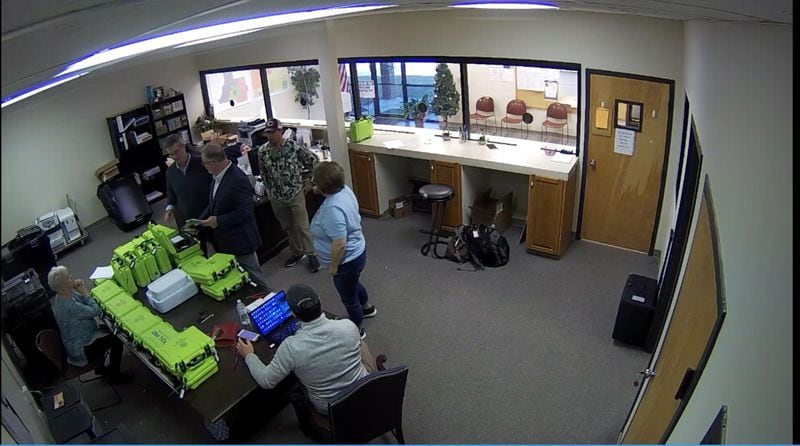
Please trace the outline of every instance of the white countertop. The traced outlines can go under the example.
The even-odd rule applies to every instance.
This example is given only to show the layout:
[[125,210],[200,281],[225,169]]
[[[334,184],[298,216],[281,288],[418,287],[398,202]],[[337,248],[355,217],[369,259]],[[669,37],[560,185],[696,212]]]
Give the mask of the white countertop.
[[[530,141],[487,135],[488,143],[496,142],[497,149],[491,149],[474,141],[461,142],[459,138],[453,136],[448,142],[439,137],[441,130],[429,129],[415,129],[410,133],[389,132],[376,129],[372,138],[356,143],[350,143],[349,147],[355,150],[421,159],[454,162],[464,165],[529,175],[536,175],[561,180],[567,180],[569,173],[577,162],[577,156],[557,153],[553,156],[547,156],[542,147],[575,151],[575,147],[538,141]],[[390,146],[398,144],[398,148],[387,148],[387,142]],[[506,145],[499,142],[508,142],[517,145]]]

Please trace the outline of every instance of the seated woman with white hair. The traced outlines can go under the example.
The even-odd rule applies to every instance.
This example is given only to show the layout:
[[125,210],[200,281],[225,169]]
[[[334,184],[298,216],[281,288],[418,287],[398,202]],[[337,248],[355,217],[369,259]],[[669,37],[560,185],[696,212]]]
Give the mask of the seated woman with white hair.
[[[98,365],[96,372],[104,375],[111,380],[119,382],[124,381],[129,377],[120,374],[120,365],[123,348],[122,342],[107,331],[100,328],[95,318],[100,315],[101,311],[96,301],[92,298],[84,281],[73,277],[65,266],[54,266],[48,274],[48,284],[57,293],[51,304],[53,312],[61,334],[62,341],[67,353],[67,362],[75,366],[82,367],[91,362]],[[108,366],[103,365],[107,351],[111,359]]]

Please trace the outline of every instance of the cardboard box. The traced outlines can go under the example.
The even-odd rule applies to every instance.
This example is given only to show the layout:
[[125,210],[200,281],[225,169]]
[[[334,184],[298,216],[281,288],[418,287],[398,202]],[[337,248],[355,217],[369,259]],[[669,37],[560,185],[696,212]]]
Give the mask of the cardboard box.
[[480,224],[489,225],[494,224],[499,233],[505,232],[511,225],[513,192],[509,192],[500,200],[492,197],[492,189],[491,187],[476,197],[471,207],[472,211],[471,220],[471,224]]
[[395,198],[389,200],[389,207],[391,215],[395,218],[399,218],[408,216],[412,214],[412,207],[413,203],[412,198],[408,196],[401,197]]

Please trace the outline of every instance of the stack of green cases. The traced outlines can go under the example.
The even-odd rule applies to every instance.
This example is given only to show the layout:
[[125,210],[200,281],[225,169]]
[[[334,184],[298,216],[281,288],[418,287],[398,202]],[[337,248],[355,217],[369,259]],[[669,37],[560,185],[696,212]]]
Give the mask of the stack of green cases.
[[90,292],[92,296],[98,303],[101,308],[105,310],[107,303],[119,295],[124,293],[127,294],[118,284],[113,281],[107,280],[94,286]]
[[141,262],[133,252],[126,252],[123,258],[131,270],[136,285],[141,288],[146,287],[151,282],[150,273],[144,260]]
[[232,270],[225,276],[210,285],[200,284],[201,290],[208,296],[220,301],[225,299],[233,293],[241,288],[249,282],[249,275],[241,266],[237,266],[237,268]]
[[141,262],[144,263],[146,269],[148,280],[148,284],[161,276],[161,273],[154,255],[150,248],[150,244],[145,240],[143,240],[138,246],[135,252],[137,258],[137,262]]
[[114,281],[130,294],[135,294],[137,290],[137,286],[134,279],[129,265],[121,258],[115,255],[111,258],[111,265],[114,272]]
[[190,276],[194,282],[203,285],[211,285],[218,280],[222,278],[235,268],[239,266],[235,256],[229,254],[215,253],[209,258],[197,256],[185,261],[180,265],[180,269]]
[[126,315],[135,309],[142,306],[141,302],[140,302],[127,293],[121,293],[105,303],[104,309],[113,321],[115,326],[119,326],[119,321]]
[[134,345],[141,345],[143,337],[149,332],[147,331],[163,321],[160,317],[154,314],[145,306],[141,306],[134,309],[118,320],[118,324],[127,335],[133,341]]
[[185,262],[190,259],[197,256],[202,256],[202,250],[198,241],[189,247],[179,252],[174,255],[173,259],[178,266],[181,266]]
[[148,230],[143,233],[142,236],[145,240],[145,246],[155,258],[160,275],[169,272],[172,268],[170,258],[167,251],[155,237],[152,232]]
[[124,258],[126,253],[133,253],[141,242],[143,240],[137,236],[131,240],[113,249],[113,254],[117,256]]

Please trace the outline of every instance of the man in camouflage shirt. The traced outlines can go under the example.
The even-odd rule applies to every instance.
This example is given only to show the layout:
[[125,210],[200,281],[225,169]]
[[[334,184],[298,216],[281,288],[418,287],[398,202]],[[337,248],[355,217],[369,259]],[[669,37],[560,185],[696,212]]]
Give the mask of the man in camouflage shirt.
[[315,255],[309,227],[309,221],[305,201],[305,193],[313,188],[311,181],[314,169],[319,163],[318,158],[304,145],[283,138],[283,127],[280,121],[276,119],[267,120],[265,131],[269,141],[258,149],[259,166],[274,213],[281,225],[288,235],[291,254],[284,264],[285,267],[291,267],[307,256],[309,269],[316,273],[321,267]]

